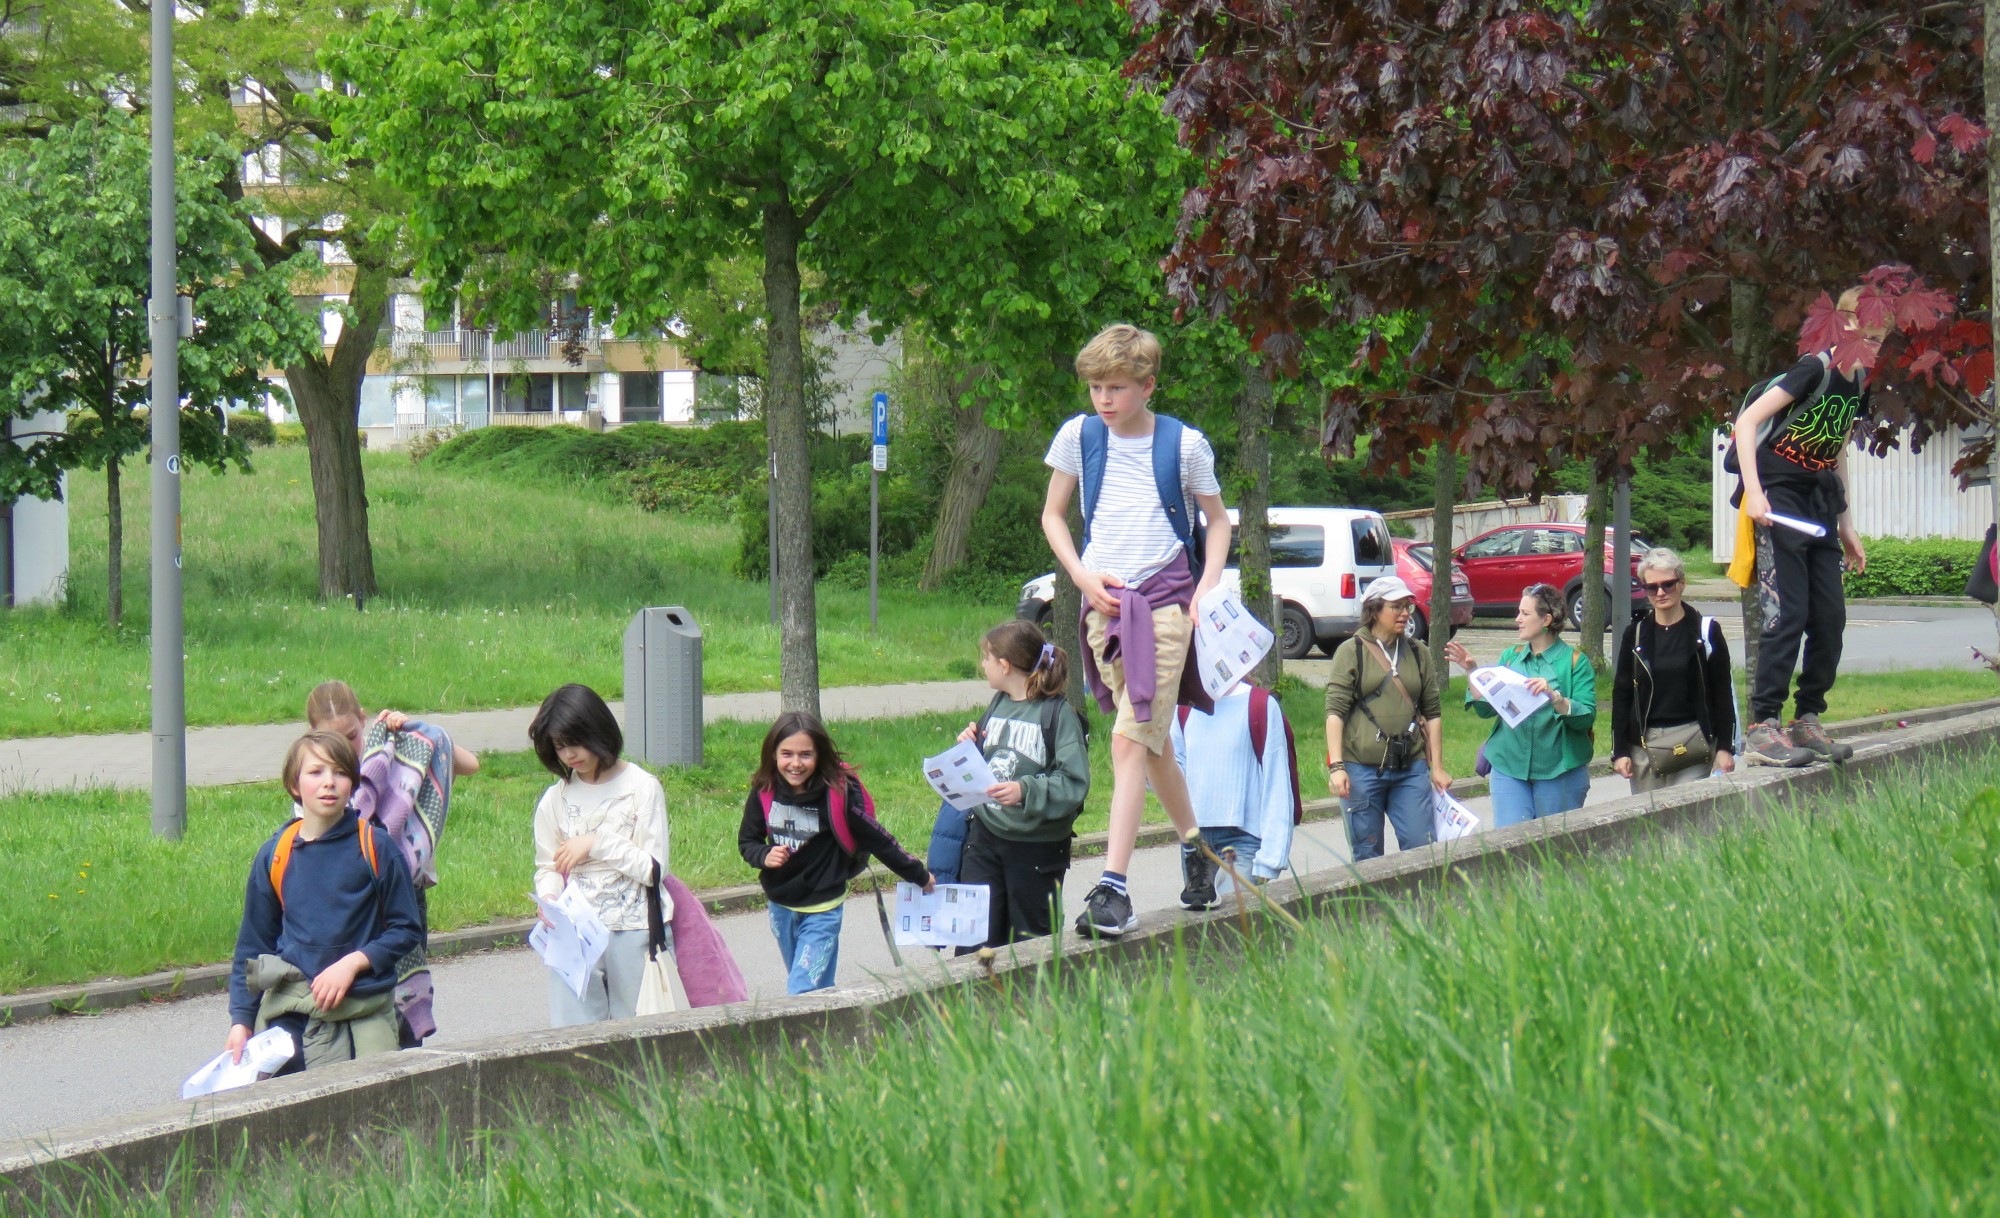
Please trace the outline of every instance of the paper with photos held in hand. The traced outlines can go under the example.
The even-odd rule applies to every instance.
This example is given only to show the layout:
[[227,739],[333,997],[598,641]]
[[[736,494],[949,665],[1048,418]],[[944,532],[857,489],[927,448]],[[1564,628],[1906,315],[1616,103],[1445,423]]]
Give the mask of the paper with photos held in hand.
[[1493,666],[1473,670],[1467,679],[1474,691],[1494,709],[1509,729],[1517,727],[1539,709],[1550,702],[1549,694],[1531,692],[1527,687],[1528,678],[1510,669]]
[[244,1045],[241,1062],[233,1061],[230,1053],[226,1050],[200,1068],[183,1085],[179,1094],[182,1099],[191,1099],[247,1085],[281,1069],[295,1054],[295,1043],[291,1033],[281,1027],[272,1027],[250,1038]]
[[916,884],[898,882],[893,927],[894,941],[900,945],[943,947],[971,947],[983,945],[987,941],[990,892],[989,885],[939,884],[928,895]]
[[997,782],[978,741],[963,741],[935,756],[926,758],[921,762],[926,780],[938,794],[959,811],[969,811],[990,801],[985,791]]
[[1274,635],[1247,610],[1236,592],[1222,588],[1214,589],[1196,605],[1195,630],[1195,657],[1203,687],[1211,698],[1217,697],[1248,675],[1269,651],[1275,641]]
[[1479,830],[1479,822],[1475,814],[1446,790],[1433,788],[1433,808],[1434,834],[1437,841],[1446,842],[1460,839]]
[[529,945],[580,999],[592,968],[608,944],[609,932],[581,892],[570,884],[553,900],[537,898],[538,908],[548,923],[538,922],[529,935]]

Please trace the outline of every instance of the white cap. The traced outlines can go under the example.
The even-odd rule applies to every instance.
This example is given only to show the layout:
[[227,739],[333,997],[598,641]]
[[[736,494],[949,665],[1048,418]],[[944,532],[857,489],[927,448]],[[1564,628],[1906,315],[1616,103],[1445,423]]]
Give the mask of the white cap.
[[1364,603],[1376,601],[1389,602],[1404,599],[1414,599],[1414,594],[1405,581],[1395,576],[1384,576],[1371,581],[1364,590],[1362,598]]

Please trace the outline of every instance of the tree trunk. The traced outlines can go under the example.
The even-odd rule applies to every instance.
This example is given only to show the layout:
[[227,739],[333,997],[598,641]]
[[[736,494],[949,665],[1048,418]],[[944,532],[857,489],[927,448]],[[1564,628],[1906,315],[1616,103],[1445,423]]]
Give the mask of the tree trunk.
[[[1083,655],[1085,644],[1080,631],[1081,598],[1079,590],[1062,567],[1058,564],[1055,573],[1050,625],[1047,635],[1051,642],[1064,649],[1070,658],[1070,677],[1066,691],[1067,700],[1081,714],[1088,714],[1093,704],[1083,672]],[[1073,495],[1068,514],[1068,522],[1073,537],[1080,534],[1081,518],[1077,497]]]
[[[1731,283],[1731,345],[1740,366],[1752,377],[1763,376],[1771,345],[1771,334],[1766,315],[1763,287],[1754,281],[1740,280]],[[1744,637],[1744,649],[1741,672],[1746,683],[1754,678],[1764,624],[1760,587],[1753,552],[1750,583],[1739,594]]]
[[778,552],[777,562],[781,609],[781,698],[784,709],[820,714],[820,682],[817,658],[815,580],[812,534],[810,429],[804,393],[804,359],[801,324],[801,284],[797,258],[805,224],[783,194],[778,200],[764,205],[762,221],[768,379],[765,386],[764,419],[777,473]]
[[[1984,63],[1984,101],[1986,124],[1989,131],[1988,159],[1989,251],[2000,250],[2000,0],[1986,0],[1984,7],[1985,54]],[[1991,386],[1984,404],[1993,449],[1989,461],[1990,496],[1996,522],[2000,522],[2000,386]],[[1994,350],[2000,351],[2000,258],[1989,256],[1989,308]],[[1996,631],[2000,633],[2000,602],[1994,606]]]
[[1457,484],[1456,453],[1445,438],[1441,438],[1434,446],[1431,460],[1433,465],[1432,582],[1430,602],[1428,643],[1434,672],[1443,680],[1449,681],[1449,666],[1444,656],[1444,648],[1450,637],[1451,577],[1454,513]]
[[[1261,356],[1250,356],[1243,365],[1243,384],[1236,401],[1238,464],[1236,495],[1239,512],[1238,564],[1240,596],[1247,610],[1278,634],[1281,621],[1272,583],[1269,520],[1271,468],[1270,434],[1274,424],[1275,407],[1269,371]],[[1274,688],[1283,670],[1283,659],[1275,645],[1246,679],[1266,689]]]
[[110,626],[115,632],[122,624],[122,554],[123,532],[120,459],[114,456],[106,461],[106,478],[108,525],[108,618]]
[[368,524],[368,506],[358,427],[360,392],[377,335],[389,308],[389,273],[385,267],[357,259],[348,303],[355,317],[344,326],[330,358],[314,354],[286,368],[287,383],[305,435],[314,496],[318,554],[318,596],[325,602],[352,596],[358,610],[377,592]]
[[1598,672],[1606,670],[1604,637],[1609,607],[1604,578],[1606,528],[1609,511],[1608,480],[1604,472],[1593,464],[1588,497],[1582,573],[1583,608],[1580,647]]
[[970,392],[979,375],[970,371],[959,379],[953,406],[955,422],[951,464],[942,493],[932,547],[919,582],[922,591],[936,591],[947,576],[964,562],[974,519],[996,481],[1005,435],[985,422],[985,398]]

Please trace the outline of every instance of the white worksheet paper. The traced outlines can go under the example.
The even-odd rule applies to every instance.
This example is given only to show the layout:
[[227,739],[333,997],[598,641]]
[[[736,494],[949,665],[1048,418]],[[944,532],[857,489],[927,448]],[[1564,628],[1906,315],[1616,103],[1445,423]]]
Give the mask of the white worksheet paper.
[[199,1069],[183,1084],[180,1094],[182,1099],[191,1099],[243,1086],[259,1080],[259,1076],[274,1073],[286,1064],[296,1051],[292,1034],[282,1027],[273,1027],[250,1038],[245,1044],[241,1063],[232,1061],[227,1049]]
[[538,923],[529,934],[529,945],[578,997],[582,997],[592,967],[603,953],[608,943],[609,932],[581,893],[573,886],[567,886],[553,901],[537,897],[537,905],[549,924]]
[[922,761],[924,775],[934,790],[955,808],[961,811],[969,811],[988,802],[987,789],[995,784],[996,780],[977,741],[956,743],[951,749]]
[[1768,519],[1771,524],[1789,528],[1813,538],[1821,538],[1827,535],[1826,527],[1815,522],[1774,513],[1768,513]]
[[1248,675],[1270,649],[1275,640],[1273,633],[1249,613],[1236,592],[1218,587],[1197,603],[1195,625],[1196,661],[1203,686],[1211,698],[1218,696]]
[[1494,709],[1509,728],[1517,727],[1550,700],[1548,694],[1530,692],[1527,687],[1528,677],[1506,668],[1494,666],[1476,669],[1467,677],[1471,686]]
[[927,895],[917,884],[898,882],[892,935],[897,944],[935,947],[980,946],[987,941],[990,888],[986,885],[939,884]]
[[1479,829],[1478,818],[1467,807],[1444,790],[1434,788],[1433,803],[1434,833],[1437,841],[1447,842],[1468,836]]

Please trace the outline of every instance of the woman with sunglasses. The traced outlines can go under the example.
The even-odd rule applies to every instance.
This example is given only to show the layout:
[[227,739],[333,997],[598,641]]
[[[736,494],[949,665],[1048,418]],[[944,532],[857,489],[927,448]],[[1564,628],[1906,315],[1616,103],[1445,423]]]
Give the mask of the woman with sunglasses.
[[[1503,827],[1580,808],[1587,797],[1596,710],[1594,668],[1580,651],[1558,638],[1567,610],[1561,591],[1547,584],[1537,584],[1524,591],[1515,620],[1520,644],[1503,651],[1497,665],[1525,676],[1529,692],[1547,695],[1549,700],[1513,728],[1497,720],[1483,750],[1491,771],[1489,777],[1495,828]],[[1446,657],[1468,672],[1479,666],[1461,643],[1447,643]],[[1477,691],[1468,689],[1467,702],[1480,716],[1497,719],[1498,713]]]
[[1717,623],[1684,606],[1685,575],[1683,561],[1672,549],[1654,548],[1642,557],[1637,575],[1652,610],[1635,618],[1623,634],[1615,662],[1612,709],[1614,771],[1630,780],[1634,793],[1674,786],[1733,770],[1737,719],[1728,645]]

